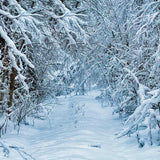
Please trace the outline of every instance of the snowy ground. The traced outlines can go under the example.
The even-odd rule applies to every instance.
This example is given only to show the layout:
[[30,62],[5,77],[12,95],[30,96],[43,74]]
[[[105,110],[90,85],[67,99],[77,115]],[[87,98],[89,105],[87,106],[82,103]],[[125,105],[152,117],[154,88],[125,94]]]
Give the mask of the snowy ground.
[[[121,128],[121,123],[118,119],[117,115],[112,116],[112,108],[101,107],[100,103],[95,99],[97,93],[92,91],[89,95],[85,96],[75,96],[66,98],[64,97],[59,97],[57,105],[53,104],[51,99],[49,102],[48,106],[55,106],[52,115],[51,113],[50,121],[35,121],[34,127],[28,126],[24,126],[22,127],[18,136],[13,133],[7,134],[1,139],[0,144],[1,146],[1,141],[5,146],[7,150],[3,150],[4,148],[0,147],[0,160],[68,160],[144,160],[159,160],[160,154],[160,148],[155,146],[151,147],[146,145],[143,149],[138,148],[136,141],[134,138],[125,137],[118,140],[115,135]],[[3,156],[6,151],[6,157]]]

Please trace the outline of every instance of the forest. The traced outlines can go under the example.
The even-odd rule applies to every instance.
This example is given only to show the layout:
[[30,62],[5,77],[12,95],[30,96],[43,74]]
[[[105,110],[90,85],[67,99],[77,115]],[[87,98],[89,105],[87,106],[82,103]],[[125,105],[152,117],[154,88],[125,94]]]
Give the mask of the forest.
[[119,115],[119,120],[123,123],[123,127],[119,131],[116,136],[119,138],[126,136],[135,136],[137,140],[139,147],[143,147],[146,143],[150,145],[160,145],[160,0],[24,0],[0,0],[0,136],[2,137],[7,133],[9,124],[16,129],[22,125],[28,124],[27,119],[29,117],[43,119],[44,108],[40,104],[48,97],[55,99],[60,96],[68,96],[72,94],[77,96],[82,95],[95,88],[101,91],[97,98],[113,109],[113,113]]

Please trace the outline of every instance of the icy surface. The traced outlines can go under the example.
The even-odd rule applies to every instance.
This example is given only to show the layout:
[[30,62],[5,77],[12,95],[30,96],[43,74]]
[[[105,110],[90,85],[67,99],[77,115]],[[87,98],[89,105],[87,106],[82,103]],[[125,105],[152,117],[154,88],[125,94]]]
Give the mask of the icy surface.
[[[55,105],[52,100],[48,100],[48,103],[44,103],[43,105],[47,105],[50,107],[54,106],[54,109],[49,121],[35,121],[34,127],[28,126],[24,126],[22,127],[18,136],[14,134],[8,134],[3,137],[1,141],[4,145],[8,147],[10,152],[8,157],[4,157],[3,149],[0,146],[0,160],[68,160],[144,160],[158,160],[160,156],[160,148],[155,146],[150,147],[146,145],[145,147],[140,149],[137,144],[135,139],[131,137],[124,137],[120,139],[116,138],[115,134],[119,131],[121,127],[121,123],[117,115],[112,115],[112,108],[106,107],[101,107],[100,103],[95,99],[97,92],[92,92],[85,96],[62,97],[58,98],[57,104]],[[19,147],[19,150],[13,147],[14,146]]]

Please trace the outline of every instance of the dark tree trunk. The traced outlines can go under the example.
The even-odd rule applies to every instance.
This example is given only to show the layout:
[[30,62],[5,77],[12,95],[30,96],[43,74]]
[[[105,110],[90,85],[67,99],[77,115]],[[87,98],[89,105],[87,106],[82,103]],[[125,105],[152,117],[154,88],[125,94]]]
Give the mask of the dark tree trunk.
[[[12,67],[12,73],[10,75],[10,83],[9,92],[9,96],[8,107],[10,108],[12,106],[13,98],[13,94],[15,87],[15,77],[17,76],[17,72],[15,68]],[[10,111],[7,112],[10,113]]]

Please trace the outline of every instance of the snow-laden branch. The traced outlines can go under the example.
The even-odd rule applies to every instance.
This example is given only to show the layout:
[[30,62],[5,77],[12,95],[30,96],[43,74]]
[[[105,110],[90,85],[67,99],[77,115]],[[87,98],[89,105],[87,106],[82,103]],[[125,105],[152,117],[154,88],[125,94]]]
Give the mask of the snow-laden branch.
[[[10,53],[11,58],[14,62],[13,56],[14,57],[14,56],[15,55],[21,57],[26,64],[32,68],[34,68],[33,64],[27,59],[26,55],[20,52],[16,47],[14,43],[3,29],[0,25],[0,34],[3,39],[4,39],[7,44],[7,46],[11,48],[13,51],[13,52],[14,55],[12,55],[12,53]],[[18,64],[14,64],[15,69],[20,70],[18,66],[16,65]]]
[[12,15],[8,12],[4,11],[5,10],[0,9],[0,15],[2,15],[6,16],[11,19],[13,19],[17,18],[21,16],[21,14],[17,16],[14,16]]
[[8,17],[10,19],[15,19],[19,18],[23,16],[37,16],[41,17],[43,15],[36,14],[32,14],[28,13],[25,11],[26,12],[21,12],[19,15],[15,16],[11,15],[10,13],[5,11],[1,9],[0,10],[0,15],[2,15]]
[[139,82],[138,78],[136,76],[133,72],[126,68],[124,68],[134,79],[138,85],[138,87],[139,87],[137,92],[140,99],[140,103],[138,107],[136,109],[133,114],[129,116],[127,120],[125,121],[124,125],[124,129],[119,133],[118,137],[120,137],[128,134],[137,127],[140,123],[144,121],[146,117],[149,113],[149,109],[153,108],[152,107],[152,104],[158,104],[160,97],[160,89],[157,89],[152,91],[148,91],[149,89],[149,88]]
[[145,91],[150,89],[146,86],[140,83],[137,77],[136,77],[135,73],[134,73],[128,69],[126,68],[123,69],[126,70],[134,79],[138,85],[139,88],[137,94],[138,92],[138,94],[140,98],[141,103],[145,98]]
[[25,81],[26,77],[24,77],[21,73],[22,68],[20,68],[17,64],[15,55],[16,56],[17,56],[21,58],[29,67],[34,68],[34,65],[27,59],[26,55],[20,52],[16,47],[14,43],[3,29],[0,25],[0,36],[4,39],[6,43],[9,48],[8,55],[12,63],[12,68],[13,66],[16,70],[18,75],[17,75],[23,85],[23,87],[28,93],[29,89],[28,86]]
[[132,130],[134,130],[139,124],[143,122],[148,115],[151,108],[152,108],[152,104],[158,104],[158,103],[160,99],[160,89],[155,89],[157,90],[154,90],[150,92],[147,93],[150,94],[151,98],[146,99],[142,101],[141,105],[137,107],[133,114],[128,118],[124,125],[124,129],[118,134],[118,137],[121,137],[126,135],[132,132]]
[[[68,36],[64,38],[69,41],[68,47],[69,46],[72,44],[74,44],[76,45],[77,40],[80,40],[84,42],[85,44],[87,41],[88,37],[83,27],[81,27],[88,24],[82,19],[79,17],[84,17],[87,15],[83,14],[78,14],[73,12],[66,7],[60,0],[55,0],[54,3],[55,7],[59,7],[62,12],[61,14],[56,13],[54,9],[49,10],[49,11],[45,9],[44,15],[45,14],[46,14],[56,20],[57,24],[55,27],[54,27],[57,32],[62,32],[66,34]],[[74,38],[72,34],[76,35]]]

